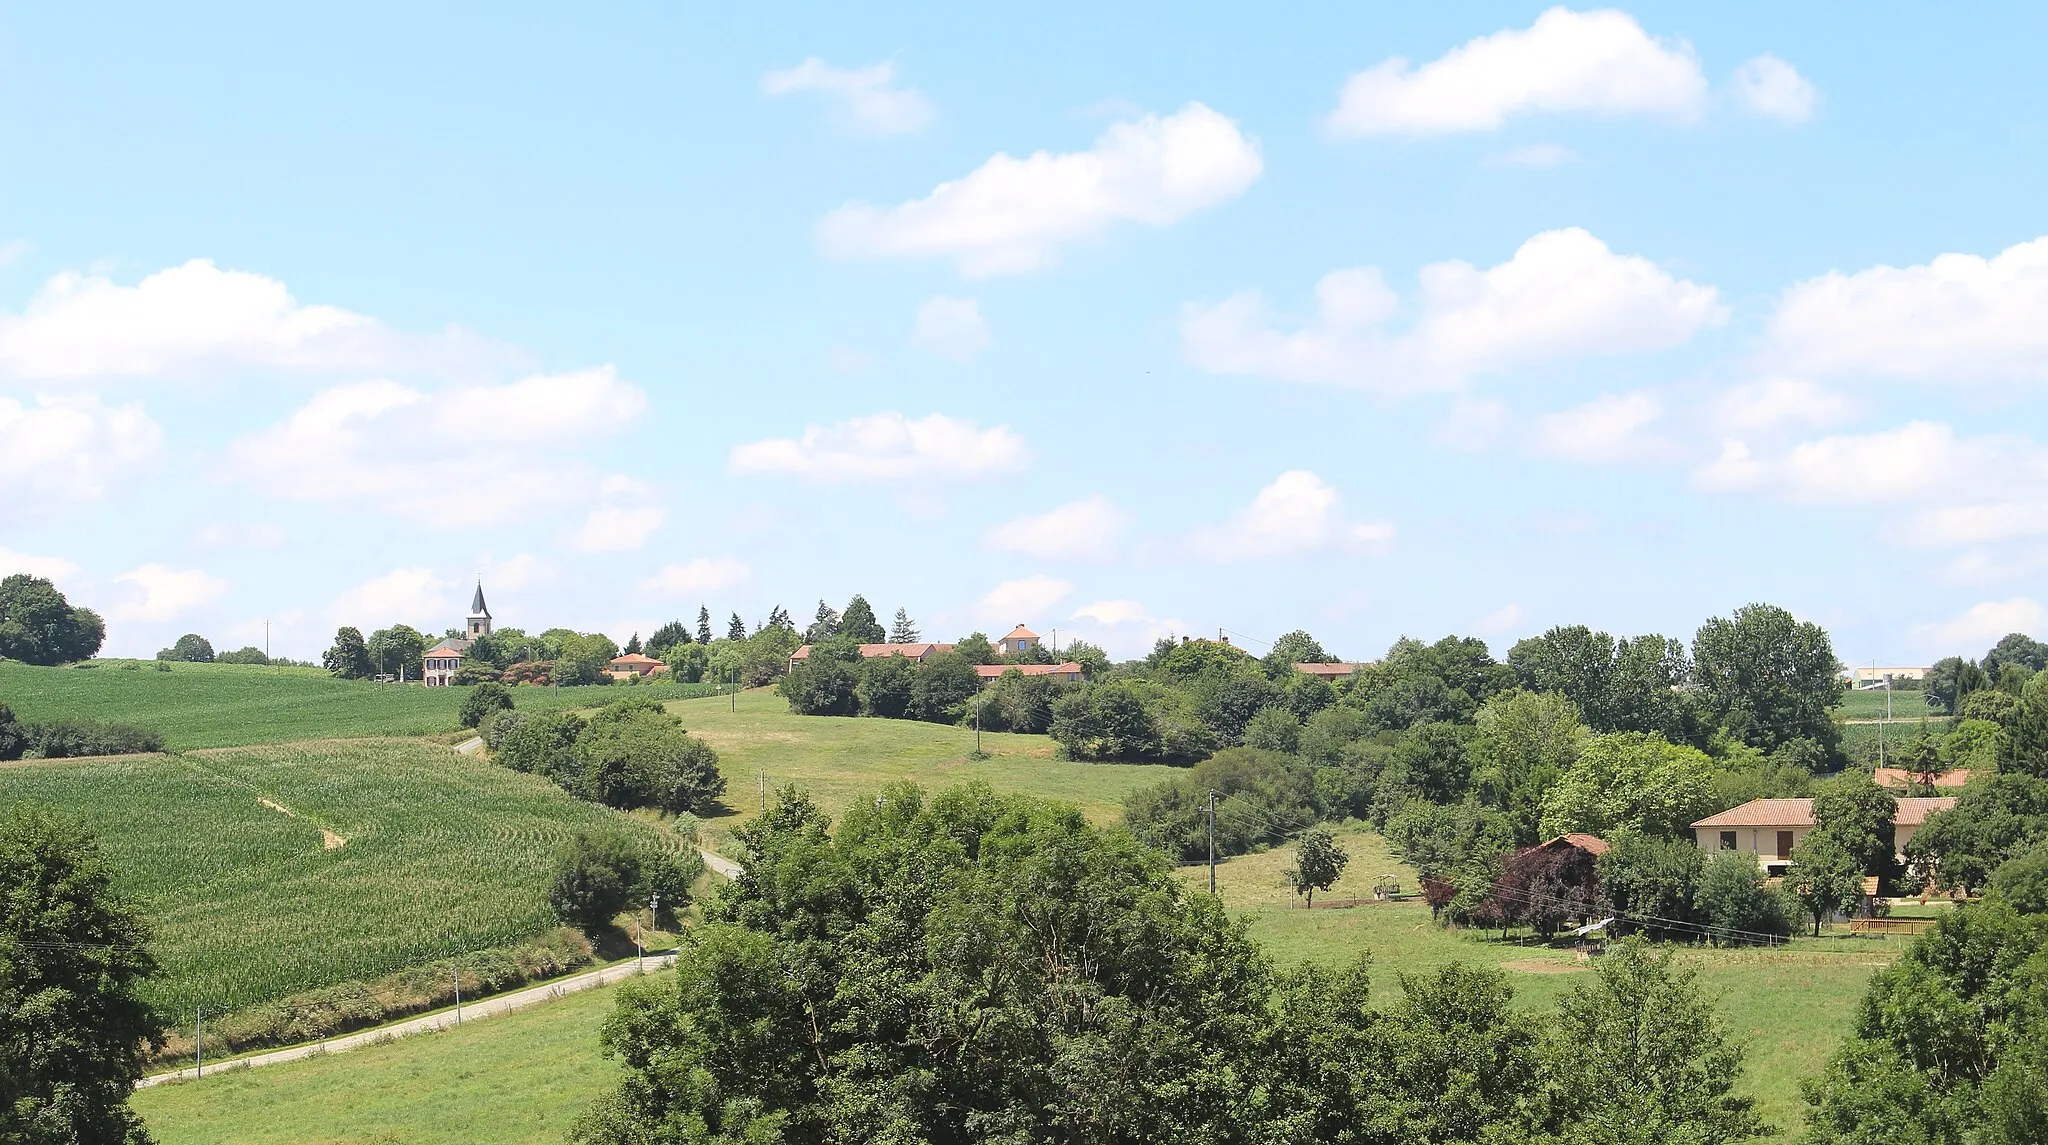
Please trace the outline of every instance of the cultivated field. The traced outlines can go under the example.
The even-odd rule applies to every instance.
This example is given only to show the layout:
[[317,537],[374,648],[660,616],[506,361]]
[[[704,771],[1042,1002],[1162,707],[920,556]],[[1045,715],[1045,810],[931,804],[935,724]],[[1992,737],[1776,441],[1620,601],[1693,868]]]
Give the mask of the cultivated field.
[[[1844,692],[1837,710],[1845,719],[1883,719],[1886,715],[1886,694],[1883,689],[1869,691],[1855,690]],[[1922,716],[1941,717],[1925,703],[1923,692],[1899,689],[1890,693],[1891,717],[1897,721],[1916,720]]]
[[465,757],[429,740],[374,739],[211,750],[178,755],[27,762],[0,767],[0,804],[29,799],[57,805],[90,821],[118,874],[117,884],[152,925],[163,971],[147,992],[171,1014],[187,1021],[195,1004],[217,1012],[341,981],[360,980],[454,953],[515,943],[556,926],[543,897],[557,847],[574,831],[614,823],[653,836],[659,829],[575,799],[545,780]]
[[[162,732],[171,750],[334,738],[425,735],[459,731],[458,710],[469,688],[431,688],[334,679],[322,669],[180,663],[163,672],[147,661],[90,661],[83,665],[51,669],[0,661],[0,698],[24,721],[82,718],[136,724]],[[590,707],[628,695],[667,699],[711,693],[713,685],[659,684],[655,685],[513,689],[516,707],[536,711]]]

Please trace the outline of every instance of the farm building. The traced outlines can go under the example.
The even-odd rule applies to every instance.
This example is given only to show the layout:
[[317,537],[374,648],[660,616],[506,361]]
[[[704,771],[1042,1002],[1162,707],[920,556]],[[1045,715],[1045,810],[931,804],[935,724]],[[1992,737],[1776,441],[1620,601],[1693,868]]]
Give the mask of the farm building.
[[[1784,875],[1796,847],[1816,825],[1811,798],[1757,799],[1693,823],[1699,849],[1713,853],[1731,852],[1752,855],[1769,875]],[[1905,846],[1931,814],[1955,807],[1955,797],[1911,797],[1898,799],[1898,809],[1894,824],[1894,849],[1902,861]]]
[[1885,667],[1871,666],[1867,667],[1854,667],[1847,670],[1846,675],[1852,687],[1858,689],[1884,688],[1887,682],[1912,681],[1923,681],[1929,669],[1923,666],[1893,666]]
[[976,673],[985,682],[996,680],[1007,672],[1014,671],[1026,676],[1051,676],[1057,679],[1077,682],[1082,679],[1083,669],[1078,662],[1066,662],[1059,664],[991,664],[975,666]]
[[[952,650],[955,645],[942,643],[862,643],[857,646],[859,654],[863,659],[884,658],[894,655],[904,656],[913,663],[922,663],[931,656]],[[790,665],[793,670],[799,662],[809,658],[813,646],[805,643],[792,653]]]
[[488,610],[479,580],[475,590],[469,614],[465,619],[466,637],[452,637],[443,639],[424,653],[422,680],[427,686],[448,686],[461,667],[464,656],[476,638],[490,634],[492,630],[492,617]]
[[667,667],[664,662],[638,653],[629,653],[610,659],[608,673],[615,681],[648,676]]

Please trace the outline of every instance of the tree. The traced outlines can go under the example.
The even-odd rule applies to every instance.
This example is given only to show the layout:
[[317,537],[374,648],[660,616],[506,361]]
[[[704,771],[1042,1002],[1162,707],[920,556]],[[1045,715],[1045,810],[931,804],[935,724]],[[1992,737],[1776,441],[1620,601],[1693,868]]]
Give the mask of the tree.
[[26,749],[28,740],[26,730],[17,720],[8,704],[0,701],[0,762],[20,759]]
[[842,622],[840,614],[821,599],[812,624],[804,631],[803,643],[814,645],[822,644],[836,637],[840,633]]
[[953,652],[964,659],[968,664],[981,665],[995,663],[997,656],[994,646],[984,633],[976,631],[961,639],[955,644]]
[[323,656],[323,666],[334,676],[345,679],[365,679],[374,674],[375,669],[360,630],[354,627],[343,627],[337,630],[334,644]]
[[1265,660],[1268,670],[1276,674],[1293,669],[1293,665],[1299,663],[1334,663],[1336,658],[1328,654],[1312,635],[1303,630],[1294,630],[1285,634],[1274,642]]
[[888,642],[898,644],[911,644],[920,642],[920,631],[905,608],[899,608],[895,614],[888,636]]
[[916,667],[908,658],[897,653],[889,656],[871,658],[862,662],[856,694],[862,713],[874,717],[896,719],[906,718],[912,701]]
[[635,630],[629,637],[628,641],[621,651],[622,655],[642,654],[643,648],[638,634]]
[[1907,844],[1906,855],[1914,876],[1928,878],[1939,890],[1971,890],[1987,886],[1994,870],[2048,838],[2048,780],[2020,773],[2002,773],[1981,782],[1974,781],[1962,792],[1954,808],[1933,814]]
[[216,662],[227,664],[254,665],[260,666],[270,664],[270,659],[262,650],[252,646],[246,646],[240,649],[222,653],[216,657]]
[[1704,854],[1693,841],[1682,839],[1655,839],[1633,834],[1622,834],[1612,841],[1611,849],[1598,857],[1597,866],[1606,895],[1626,929],[1643,929],[1654,939],[1695,937],[1695,901],[1705,862]]
[[1794,850],[1784,884],[1798,899],[1813,919],[1813,937],[1818,937],[1821,924],[1833,914],[1851,912],[1860,901],[1864,874],[1858,859],[1842,843],[1817,828],[1808,834]]
[[710,616],[707,605],[700,605],[700,612],[697,620],[696,639],[699,644],[709,645],[712,641],[712,636],[710,624]]
[[859,643],[873,644],[886,642],[886,634],[870,605],[862,595],[856,594],[849,602],[839,621],[839,633]]
[[628,651],[638,650],[666,662],[669,649],[692,643],[690,629],[680,620],[672,620],[656,628],[645,643],[644,648],[635,648],[636,640],[629,640]]
[[2014,632],[2003,637],[1985,655],[1980,662],[1983,671],[1992,679],[1997,679],[2007,664],[2018,665],[2031,675],[2048,667],[2048,645],[2025,634]]
[[1999,866],[1991,875],[1990,886],[1998,897],[2022,913],[2033,914],[2048,914],[2048,844],[2040,844]]
[[149,1054],[163,1045],[160,1021],[140,993],[143,981],[157,968],[148,951],[146,926],[112,890],[113,876],[96,841],[81,822],[33,805],[17,805],[0,817],[0,971],[0,1141],[30,1145],[145,1145],[151,1138],[127,1104]]
[[87,660],[96,655],[104,641],[105,627],[100,615],[89,609],[71,606],[49,579],[14,573],[0,580],[0,657],[45,666]]
[[1952,656],[1937,660],[1928,670],[1922,682],[1923,699],[1930,708],[1945,714],[1954,714],[1972,693],[1990,687],[1990,676],[1975,662]]
[[1766,876],[1750,855],[1722,852],[1703,864],[1694,894],[1693,915],[1714,941],[1724,945],[1753,941],[1761,937],[1783,937],[1789,935],[1796,921],[1781,906],[1779,898],[1766,885]]
[[1328,890],[1340,876],[1350,857],[1329,830],[1314,826],[1302,834],[1297,844],[1295,862],[1286,872],[1287,881],[1295,891],[1306,896],[1308,909],[1313,908],[1313,894],[1318,890]]
[[1638,937],[1618,941],[1595,965],[1593,978],[1559,1002],[1557,1020],[1545,1044],[1545,1082],[1537,1097],[1540,1125],[1558,1140],[1649,1145],[1679,1141],[1708,1145],[1753,1140],[1770,1132],[1755,1111],[1753,1098],[1734,1096],[1744,1053],[1699,985],[1696,970],[1677,968],[1670,953],[1657,953]]
[[620,654],[618,647],[608,636],[600,633],[581,634],[562,630],[555,636],[560,648],[555,663],[554,680],[563,685],[596,683],[610,667],[610,661]]
[[558,769],[553,778],[574,794],[620,809],[651,807],[673,814],[697,813],[726,790],[725,781],[717,770],[715,753],[654,701],[634,698],[605,705],[576,732],[573,765]]
[[1839,742],[1839,733],[1830,714],[1839,701],[1838,663],[1827,633],[1816,624],[1798,621],[1790,612],[1772,605],[1753,604],[1737,610],[1730,619],[1710,618],[1700,629],[1693,643],[1694,671],[1710,715],[1742,741],[1768,752],[1794,739],[1811,739],[1833,753]]
[[1887,874],[1895,863],[1894,822],[1897,815],[1897,798],[1866,776],[1858,773],[1842,775],[1819,786],[1814,797],[1813,810],[1817,831],[1824,831],[1854,859],[1863,874]]
[[1998,753],[1999,768],[2003,772],[2041,777],[2048,776],[2048,671],[2035,674],[2025,686],[2014,708]]
[[1160,759],[1166,749],[1162,730],[1133,681],[1115,680],[1102,684],[1086,685],[1055,700],[1050,735],[1070,759],[1143,761]]
[[726,637],[728,640],[743,641],[748,637],[745,625],[738,613],[734,612],[730,615]]
[[1538,842],[1542,799],[1558,778],[1577,761],[1588,739],[1576,707],[1565,696],[1554,693],[1540,694],[1518,689],[1491,697],[1477,712],[1478,733],[1472,743],[1473,789],[1480,801],[1505,813],[1513,827],[1516,844],[1526,845]]
[[966,702],[980,691],[982,682],[971,663],[956,652],[931,656],[916,668],[908,713],[912,719],[945,723],[957,722]]
[[1288,708],[1274,705],[1260,709],[1245,726],[1243,739],[1245,746],[1293,755],[1300,747],[1301,721]]
[[514,709],[512,693],[502,683],[486,682],[474,686],[465,697],[459,711],[459,724],[466,728],[478,728],[488,719],[500,712]]
[[1712,812],[1712,761],[1697,749],[1668,743],[1662,737],[1646,733],[1614,733],[1591,737],[1580,755],[1543,797],[1540,834],[1550,837],[1569,832],[1583,832],[1607,837],[1625,830],[1665,838],[1689,838],[1692,823]]
[[1504,929],[1511,923],[1528,923],[1547,941],[1568,923],[1600,917],[1612,910],[1603,889],[1596,858],[1586,850],[1562,842],[1523,848],[1504,859],[1490,892],[1492,915]]
[[421,665],[428,642],[425,635],[404,624],[373,632],[366,644],[369,657],[375,672],[388,675],[405,675],[415,678],[422,673]]
[[858,686],[860,657],[857,647],[849,638],[839,638],[811,646],[810,654],[796,664],[780,681],[778,689],[788,702],[792,714],[820,716],[854,716],[859,712]]
[[188,633],[178,638],[171,647],[159,651],[155,658],[160,661],[210,663],[216,660],[214,649],[207,639],[197,634]]
[[[515,771],[537,774],[552,779],[566,772],[578,772],[580,762],[576,758],[576,745],[587,721],[575,712],[550,712],[529,717],[504,736],[499,746],[493,749],[498,762]],[[574,783],[563,783],[564,788]]]
[[578,832],[558,855],[555,872],[548,891],[547,901],[558,917],[591,935],[610,926],[615,916],[629,905],[641,880],[643,860],[637,848],[622,835],[611,831]]

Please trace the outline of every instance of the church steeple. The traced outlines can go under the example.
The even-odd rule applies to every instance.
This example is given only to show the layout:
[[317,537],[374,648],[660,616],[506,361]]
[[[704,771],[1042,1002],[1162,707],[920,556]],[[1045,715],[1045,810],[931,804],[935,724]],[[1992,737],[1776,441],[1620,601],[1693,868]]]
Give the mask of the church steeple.
[[479,578],[475,591],[469,615],[467,619],[467,635],[472,640],[488,634],[492,631],[492,619],[487,607]]

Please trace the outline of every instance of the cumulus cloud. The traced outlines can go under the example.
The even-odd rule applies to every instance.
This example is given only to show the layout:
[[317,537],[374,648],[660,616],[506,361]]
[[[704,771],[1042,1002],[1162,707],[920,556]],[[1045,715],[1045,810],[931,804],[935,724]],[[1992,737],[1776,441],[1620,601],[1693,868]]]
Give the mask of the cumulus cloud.
[[1224,524],[1202,528],[1193,536],[1193,547],[1197,554],[1216,561],[1290,557],[1337,549],[1374,549],[1390,543],[1396,534],[1393,524],[1381,522],[1351,522],[1346,518],[1338,492],[1310,470],[1295,470],[1283,473],[1258,493],[1251,505]]
[[1877,266],[1850,274],[1831,272],[1793,285],[1784,294],[1770,323],[1764,357],[1772,365],[1794,375],[1964,382],[2048,382],[2048,236],[2008,247],[1991,259],[1956,253],[1941,254],[1926,264],[1903,267]]
[[1284,380],[1360,387],[1395,393],[1456,388],[1472,375],[1572,356],[1648,352],[1678,345],[1728,316],[1714,288],[1673,277],[1642,257],[1615,254],[1605,243],[1579,227],[1540,233],[1524,243],[1508,261],[1484,270],[1457,259],[1422,267],[1416,320],[1404,334],[1384,329],[1400,303],[1376,268],[1345,269],[1326,274],[1316,287],[1318,317],[1291,330],[1280,329],[1257,294],[1242,293],[1213,306],[1188,305],[1180,320],[1184,354],[1189,363],[1212,373],[1268,376]]
[[676,595],[688,595],[713,592],[735,587],[746,582],[751,573],[749,566],[734,557],[699,557],[685,562],[669,563],[640,583],[640,588]]
[[1795,378],[1773,377],[1742,384],[1720,394],[1712,404],[1712,420],[1723,431],[1737,434],[1762,433],[1789,427],[1824,427],[1845,421],[1855,413],[1855,403],[1845,396],[1809,380]]
[[1763,54],[1746,61],[1734,72],[1729,89],[1740,106],[1754,114],[1794,124],[1810,120],[1819,101],[1818,89],[1788,63],[1773,55]]
[[366,636],[371,629],[385,627],[393,623],[406,623],[429,633],[441,630],[452,608],[465,606],[467,593],[461,585],[443,579],[426,567],[412,566],[398,568],[340,593],[328,610],[336,623],[360,627]]
[[894,63],[887,61],[855,68],[836,67],[813,55],[792,68],[771,71],[761,76],[761,89],[766,95],[779,96],[812,91],[828,99],[832,119],[840,125],[862,133],[883,136],[915,132],[932,123],[935,111],[926,97],[913,87],[897,86]]
[[1154,616],[1141,602],[1121,599],[1105,599],[1091,602],[1076,610],[1070,617],[1076,623],[1064,640],[1082,639],[1094,643],[1115,657],[1135,657],[1148,652],[1157,640],[1187,633],[1190,625],[1176,618]]
[[1002,582],[979,600],[976,610],[977,615],[987,620],[1001,624],[1032,623],[1030,617],[1043,615],[1072,592],[1072,582],[1042,574],[1035,574],[1028,577]]
[[1650,430],[1664,413],[1658,400],[1648,393],[1636,392],[1618,395],[1604,394],[1576,408],[1541,415],[1536,419],[1530,442],[1532,450],[1541,455],[1588,463],[1614,463],[1642,460],[1666,452],[1670,444]]
[[110,619],[160,622],[173,620],[226,594],[230,587],[227,582],[198,569],[175,569],[156,563],[149,563],[113,578],[116,583],[129,586],[129,595],[108,610]]
[[300,304],[281,281],[251,272],[219,269],[211,260],[195,259],[123,286],[103,276],[66,272],[47,280],[20,314],[0,314],[0,375],[32,379],[209,378],[221,372],[257,370],[302,373],[452,371],[511,362],[515,352],[454,328],[429,338],[402,334],[367,316],[333,306]]
[[0,518],[28,516],[36,510],[96,500],[161,454],[163,438],[160,427],[137,405],[107,406],[96,398],[59,399],[39,396],[33,405],[0,395]]
[[22,573],[58,582],[67,581],[79,572],[77,564],[63,558],[31,555],[0,547],[0,577]]
[[1792,500],[1820,503],[1877,503],[1922,497],[1956,475],[1995,471],[2013,446],[2009,441],[1959,438],[1950,425],[1917,420],[1894,430],[1855,435],[1833,435],[1795,445],[1777,457],[1757,456],[1744,440],[1725,441],[1718,457],[1695,471],[1694,485],[1712,491],[1742,490],[1771,492]]
[[428,523],[489,523],[591,500],[601,492],[601,480],[577,451],[628,428],[645,409],[642,391],[618,378],[610,366],[567,373],[533,376],[502,386],[462,387],[430,392],[386,379],[352,383],[322,391],[283,421],[230,444],[230,472],[276,497],[357,506]]
[[1107,560],[1114,555],[1116,544],[1130,522],[1127,514],[1105,495],[1098,494],[1054,508],[1044,513],[1016,518],[990,529],[985,539],[990,548],[1048,559]]
[[1510,29],[1477,38],[1418,68],[1399,56],[1348,77],[1326,124],[1339,138],[1391,134],[1423,136],[1496,129],[1513,116],[1544,113],[1639,115],[1682,121],[1694,119],[1704,110],[1708,85],[1690,44],[1651,36],[1628,13],[1612,10],[1575,12],[1559,7],[1544,12],[1528,29]]
[[968,277],[1027,272],[1054,264],[1061,246],[1096,237],[1116,223],[1166,226],[1240,196],[1260,176],[1263,166],[1259,147],[1232,120],[1197,102],[1175,113],[1113,124],[1088,151],[1066,153],[1036,152],[1022,159],[1000,152],[964,177],[938,185],[928,196],[885,209],[854,202],[830,212],[818,225],[818,239],[825,253],[838,258],[951,257]]
[[665,519],[667,509],[653,502],[653,490],[643,482],[621,475],[613,475],[604,479],[600,486],[601,503],[589,513],[582,527],[569,539],[572,547],[585,552],[621,551],[640,548]]
[[892,481],[930,475],[972,477],[1022,470],[1030,461],[1024,439],[1003,425],[983,429],[973,422],[935,413],[914,421],[891,411],[850,419],[828,427],[808,425],[800,437],[767,439],[734,447],[728,458],[728,471],[738,475],[785,474],[825,482],[865,482]]
[[1952,653],[1958,649],[1971,649],[1989,645],[2009,633],[2038,631],[2046,614],[2040,604],[2028,597],[2014,597],[2006,600],[1982,602],[1947,620],[1914,626],[1913,634],[1922,645],[1932,650]]
[[937,295],[923,302],[917,310],[910,341],[915,347],[960,361],[970,360],[988,347],[991,341],[990,329],[975,299]]

